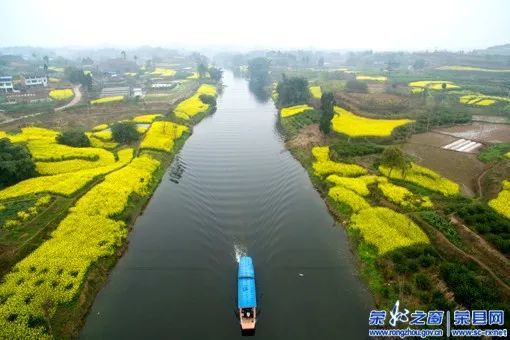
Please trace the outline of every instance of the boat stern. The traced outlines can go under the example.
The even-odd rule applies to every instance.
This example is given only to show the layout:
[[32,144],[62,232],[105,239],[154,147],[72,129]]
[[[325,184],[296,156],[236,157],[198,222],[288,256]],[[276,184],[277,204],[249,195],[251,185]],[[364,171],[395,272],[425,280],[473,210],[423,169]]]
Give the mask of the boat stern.
[[255,329],[256,319],[256,308],[243,308],[239,310],[240,322],[241,328],[243,331],[248,330],[253,330]]

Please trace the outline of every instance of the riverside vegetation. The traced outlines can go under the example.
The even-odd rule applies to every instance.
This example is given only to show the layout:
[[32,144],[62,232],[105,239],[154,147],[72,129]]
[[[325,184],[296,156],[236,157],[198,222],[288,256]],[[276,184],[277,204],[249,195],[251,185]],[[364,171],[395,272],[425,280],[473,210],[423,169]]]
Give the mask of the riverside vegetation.
[[[469,115],[449,118],[448,110],[435,112],[433,124],[426,112],[417,116],[402,115],[383,118],[377,114],[360,115],[353,112],[349,105],[342,100],[342,91],[330,96],[334,100],[315,102],[317,90],[306,87],[306,78],[292,83],[305,83],[295,91],[312,91],[308,94],[298,94],[284,102],[278,89],[287,87],[284,83],[293,78],[286,76],[280,80],[273,97],[281,113],[278,124],[287,141],[288,148],[307,170],[312,181],[325,200],[331,212],[345,226],[359,261],[361,274],[373,293],[377,307],[388,310],[398,298],[407,308],[424,310],[435,309],[450,310],[461,308],[475,309],[500,308],[510,312],[510,276],[507,269],[499,270],[487,256],[475,252],[473,242],[465,233],[478,233],[485,241],[490,252],[507,264],[510,244],[510,223],[507,206],[509,189],[508,182],[503,182],[501,192],[494,199],[465,198],[458,184],[434,171],[417,163],[411,156],[405,154],[396,146],[416,132],[427,131],[434,127],[469,120]],[[457,90],[459,86],[449,81],[413,81],[409,83],[412,92]],[[491,161],[501,161],[509,150],[501,147]],[[357,79],[379,82],[387,80],[382,78],[374,79],[359,77]],[[468,226],[469,232],[465,231],[458,221]],[[329,94],[322,92],[323,97]]]
[[[167,113],[150,113],[136,116],[126,121],[100,124],[89,131],[68,133],[40,127],[25,127],[18,131],[0,132],[2,149],[20,148],[19,167],[27,170],[23,176],[2,184],[4,188],[0,190],[0,241],[5,250],[0,258],[0,268],[3,278],[0,284],[0,338],[64,338],[75,337],[95,296],[106,279],[109,271],[123,251],[130,227],[156,187],[167,167],[192,130],[192,125],[215,109],[218,84],[205,79],[194,94],[177,105],[176,109]],[[169,76],[169,70],[156,69],[157,74]],[[102,98],[97,104],[118,99]],[[68,94],[58,93],[61,98]]]

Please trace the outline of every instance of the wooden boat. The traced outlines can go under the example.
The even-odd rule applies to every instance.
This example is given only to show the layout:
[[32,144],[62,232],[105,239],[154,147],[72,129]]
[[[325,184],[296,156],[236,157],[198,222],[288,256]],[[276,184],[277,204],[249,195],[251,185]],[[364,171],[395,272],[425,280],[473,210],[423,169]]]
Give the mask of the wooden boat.
[[254,330],[256,322],[256,310],[257,306],[256,299],[255,276],[254,268],[252,258],[247,256],[242,256],[239,261],[238,276],[238,306],[241,329],[244,331]]

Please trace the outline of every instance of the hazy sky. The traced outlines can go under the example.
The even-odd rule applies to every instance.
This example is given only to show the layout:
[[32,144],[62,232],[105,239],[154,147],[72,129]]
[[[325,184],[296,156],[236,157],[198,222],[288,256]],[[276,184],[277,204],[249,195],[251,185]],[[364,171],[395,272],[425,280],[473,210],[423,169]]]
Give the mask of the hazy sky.
[[354,49],[367,48],[378,50],[401,49],[472,49],[510,42],[510,1],[506,0],[372,0],[333,1],[319,0],[294,1],[264,0],[140,0],[136,1],[88,0],[77,1],[67,0],[0,0],[0,46],[30,45],[56,47],[68,46],[85,47],[97,46],[130,47],[141,45],[195,47],[202,46],[235,46],[247,48],[257,48],[261,47],[302,48]]

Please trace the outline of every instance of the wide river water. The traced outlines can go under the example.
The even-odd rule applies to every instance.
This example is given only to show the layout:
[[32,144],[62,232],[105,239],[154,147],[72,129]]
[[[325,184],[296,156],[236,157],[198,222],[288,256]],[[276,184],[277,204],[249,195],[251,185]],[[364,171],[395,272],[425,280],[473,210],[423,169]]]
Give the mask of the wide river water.
[[239,339],[241,335],[235,313],[237,289],[236,281],[237,267],[236,257],[244,253],[252,256],[255,266],[260,313],[255,338],[266,339],[367,339],[368,310],[371,304],[369,295],[358,278],[345,231],[333,220],[320,196],[314,189],[305,171],[286,149],[276,126],[277,112],[272,102],[260,103],[250,92],[246,81],[225,72],[224,79],[225,89],[218,101],[218,111],[198,124],[168,170],[142,215],[138,218],[130,235],[128,249],[111,273],[109,281],[97,296],[81,335],[85,339]]

